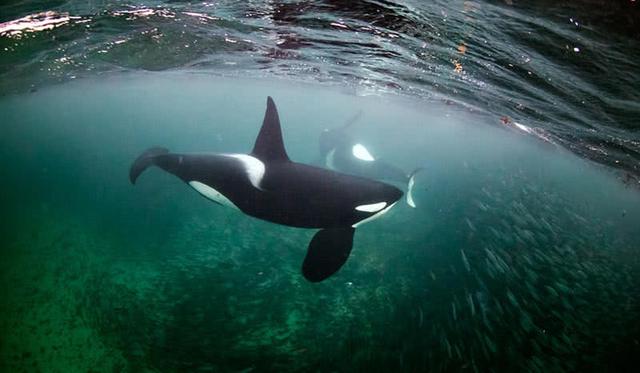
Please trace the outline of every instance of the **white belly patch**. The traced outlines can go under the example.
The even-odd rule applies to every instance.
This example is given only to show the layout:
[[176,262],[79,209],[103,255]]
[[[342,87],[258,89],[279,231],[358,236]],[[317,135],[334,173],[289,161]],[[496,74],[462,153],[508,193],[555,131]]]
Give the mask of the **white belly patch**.
[[235,209],[239,209],[234,203],[221,193],[215,189],[203,183],[196,181],[190,181],[188,184],[201,194],[207,198],[222,205],[230,207]]

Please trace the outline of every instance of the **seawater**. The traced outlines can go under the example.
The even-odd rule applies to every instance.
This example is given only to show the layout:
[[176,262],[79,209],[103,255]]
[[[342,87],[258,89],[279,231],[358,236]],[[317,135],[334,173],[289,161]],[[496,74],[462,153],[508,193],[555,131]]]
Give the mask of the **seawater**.
[[[167,1],[7,1],[0,5],[0,372],[265,372],[309,371],[506,372],[636,372],[640,364],[640,229],[639,56],[638,1],[537,2],[529,5],[516,1]],[[350,131],[372,154],[408,171],[421,167],[415,186],[416,210],[400,203],[383,217],[357,229],[352,256],[341,271],[320,285],[305,282],[299,269],[313,231],[269,224],[208,202],[173,176],[150,168],[134,187],[127,181],[130,164],[147,147],[159,145],[175,151],[249,152],[259,129],[268,95],[278,103],[288,153],[295,161],[319,165],[319,133],[357,118]]]
[[[640,267],[638,261],[640,195],[603,168],[549,143],[512,131],[487,125],[487,118],[449,105],[387,95],[354,95],[352,91],[286,80],[225,79],[195,72],[116,74],[47,87],[32,93],[4,96],[0,101],[3,120],[0,150],[2,225],[0,316],[0,366],[3,371],[187,371],[192,372],[229,371],[634,371],[638,361]],[[425,168],[416,181],[416,210],[400,204],[385,216],[358,229],[352,255],[342,270],[322,284],[306,283],[299,270],[313,231],[273,225],[210,203],[172,176],[153,168],[142,175],[135,187],[128,183],[128,166],[148,146],[161,145],[175,151],[249,152],[261,123],[267,94],[274,97],[280,113],[287,152],[296,161],[314,164],[318,157],[318,137],[323,129],[339,126],[358,112],[362,114],[351,130],[376,155],[406,169]]]

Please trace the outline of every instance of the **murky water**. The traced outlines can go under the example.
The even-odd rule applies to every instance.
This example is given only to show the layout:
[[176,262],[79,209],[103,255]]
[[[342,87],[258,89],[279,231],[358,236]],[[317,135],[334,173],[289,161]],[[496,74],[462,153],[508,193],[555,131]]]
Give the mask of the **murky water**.
[[[488,2],[438,4],[370,2],[216,3],[152,2],[134,5],[94,2],[11,3],[1,7],[0,48],[2,211],[0,265],[0,371],[97,371],[636,371],[640,349],[639,292],[640,195],[635,187],[638,161],[635,24],[622,18],[589,16],[589,6],[549,5],[549,9]],[[277,101],[287,154],[295,161],[324,166],[317,148],[322,131],[354,121],[347,131],[375,156],[406,171],[422,168],[414,182],[415,210],[402,202],[379,219],[358,228],[351,257],[337,274],[318,284],[306,282],[299,269],[315,230],[285,227],[258,220],[205,200],[181,181],[155,168],[145,172],[134,187],[127,178],[131,162],[145,149],[159,144],[177,152],[208,151],[231,153],[250,152],[262,121],[267,95]],[[54,12],[20,19],[44,10]]]

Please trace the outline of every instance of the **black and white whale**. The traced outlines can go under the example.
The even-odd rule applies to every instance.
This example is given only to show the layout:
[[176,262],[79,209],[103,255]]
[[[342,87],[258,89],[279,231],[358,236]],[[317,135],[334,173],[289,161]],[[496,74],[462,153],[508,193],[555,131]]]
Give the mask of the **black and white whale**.
[[156,166],[178,177],[205,197],[217,203],[235,208],[248,215],[268,221],[289,226],[305,228],[320,228],[310,242],[302,267],[302,272],[307,281],[318,282],[324,280],[339,270],[346,261],[352,249],[355,228],[382,215],[392,208],[404,193],[394,186],[380,182],[294,162],[289,159],[284,146],[278,113],[273,100],[269,96],[263,123],[251,154],[187,154],[171,153],[166,149],[159,147],[150,148],[136,159],[130,169],[130,181],[134,184],[142,172],[150,166]]
[[384,180],[401,184],[407,186],[406,201],[408,205],[414,208],[416,207],[415,201],[413,197],[413,190],[415,183],[415,176],[422,168],[418,168],[408,174],[400,168],[393,165],[379,158],[375,158],[363,144],[355,140],[348,130],[359,117],[359,113],[342,126],[331,129],[325,129],[321,134],[319,140],[319,149],[322,161],[327,168],[338,171],[358,176],[379,180]]

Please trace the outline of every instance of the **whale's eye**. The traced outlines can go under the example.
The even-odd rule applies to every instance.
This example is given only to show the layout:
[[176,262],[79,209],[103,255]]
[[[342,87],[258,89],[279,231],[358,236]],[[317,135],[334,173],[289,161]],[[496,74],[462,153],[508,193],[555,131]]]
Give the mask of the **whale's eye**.
[[360,205],[356,207],[355,206],[355,210],[367,212],[376,212],[381,210],[385,207],[386,207],[387,203],[383,201],[383,202],[376,203],[363,205]]

